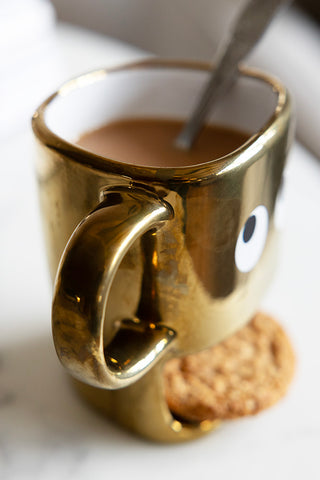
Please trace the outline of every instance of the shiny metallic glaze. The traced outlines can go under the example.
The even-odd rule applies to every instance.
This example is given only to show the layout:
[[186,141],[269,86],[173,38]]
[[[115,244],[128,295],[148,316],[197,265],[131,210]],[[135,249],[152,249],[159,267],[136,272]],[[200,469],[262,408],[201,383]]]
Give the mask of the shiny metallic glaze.
[[[44,120],[45,108],[59,91],[40,107],[33,118],[33,127],[39,148],[37,172],[43,221],[52,278],[56,276],[53,309],[53,334],[58,357],[75,380],[76,386],[86,398],[109,416],[128,428],[155,440],[174,442],[196,437],[216,426],[218,422],[203,422],[198,425],[188,425],[172,417],[164,398],[161,375],[163,362],[171,357],[199,351],[220,341],[245,324],[256,311],[274,268],[277,236],[273,223],[273,213],[289,143],[291,139],[291,110],[289,95],[282,86],[257,72],[242,72],[272,84],[278,93],[278,105],[273,117],[260,133],[250,138],[240,149],[221,159],[192,167],[174,168],[153,168],[133,166],[108,160],[86,151],[54,135],[47,127]],[[266,205],[270,218],[268,236],[263,253],[256,267],[249,273],[239,272],[233,259],[237,237],[250,212],[259,204]],[[123,68],[169,68],[178,64],[150,61]],[[205,69],[209,67],[180,63],[178,67]],[[100,71],[88,75],[107,75],[112,73]],[[64,88],[79,88],[70,82]]]

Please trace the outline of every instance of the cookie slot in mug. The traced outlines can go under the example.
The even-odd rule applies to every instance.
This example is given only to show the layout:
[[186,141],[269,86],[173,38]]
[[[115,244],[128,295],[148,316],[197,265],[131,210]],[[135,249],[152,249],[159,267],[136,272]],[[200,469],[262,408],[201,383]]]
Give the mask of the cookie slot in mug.
[[286,393],[293,376],[295,362],[293,349],[289,339],[283,329],[272,317],[259,312],[248,324],[226,340],[211,348],[195,354],[169,360],[164,366],[163,375],[165,395],[168,406],[174,418],[182,423],[193,424],[198,422],[228,419],[257,414],[262,410],[271,406],[281,399]]

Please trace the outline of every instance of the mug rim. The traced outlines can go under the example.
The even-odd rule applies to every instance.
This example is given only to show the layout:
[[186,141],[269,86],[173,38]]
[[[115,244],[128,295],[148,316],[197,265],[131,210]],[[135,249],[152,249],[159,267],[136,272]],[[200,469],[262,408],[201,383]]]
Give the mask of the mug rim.
[[286,121],[290,114],[291,99],[287,88],[276,78],[256,68],[240,66],[239,71],[241,76],[248,77],[261,81],[270,86],[277,95],[277,103],[272,115],[262,128],[252,135],[241,146],[224,156],[191,166],[167,167],[141,166],[118,161],[92,152],[74,143],[70,142],[53,132],[46,123],[45,118],[46,108],[58,97],[65,96],[69,92],[100,80],[106,76],[117,72],[144,69],[170,69],[208,71],[212,71],[212,65],[205,62],[177,60],[164,60],[152,58],[140,61],[121,64],[113,67],[98,69],[77,76],[65,82],[37,108],[32,118],[32,126],[34,134],[39,141],[47,147],[60,153],[81,165],[101,171],[110,172],[110,166],[113,173],[143,180],[189,182],[201,181],[213,176],[220,176],[243,165],[255,160],[254,153],[258,151],[262,153],[279,134],[286,125]]

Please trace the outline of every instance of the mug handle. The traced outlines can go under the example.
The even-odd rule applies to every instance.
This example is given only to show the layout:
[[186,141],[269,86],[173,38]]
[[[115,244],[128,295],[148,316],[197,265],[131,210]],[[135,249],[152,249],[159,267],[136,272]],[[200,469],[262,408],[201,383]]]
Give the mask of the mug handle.
[[126,319],[121,322],[111,340],[105,346],[103,334],[106,308],[111,285],[122,259],[135,240],[151,229],[160,229],[164,222],[173,217],[173,211],[170,205],[150,192],[141,188],[120,186],[111,188],[103,192],[103,200],[94,210],[85,217],[75,229],[62,255],[56,278],[52,312],[52,323],[54,343],[59,359],[71,375],[84,382],[104,389],[118,389],[132,384],[151,368],[171,342],[175,336],[175,331],[162,324],[136,319]]

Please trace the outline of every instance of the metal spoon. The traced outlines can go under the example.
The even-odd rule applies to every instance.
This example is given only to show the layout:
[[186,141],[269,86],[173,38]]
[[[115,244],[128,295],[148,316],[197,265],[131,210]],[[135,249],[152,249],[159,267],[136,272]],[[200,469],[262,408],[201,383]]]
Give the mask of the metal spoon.
[[205,119],[213,103],[224,94],[236,79],[238,72],[238,63],[255,45],[269,24],[275,13],[281,4],[287,3],[287,0],[249,0],[239,15],[223,47],[215,68],[212,72],[209,79],[191,116],[174,142],[176,147],[183,150],[189,150],[193,144],[203,126]]

